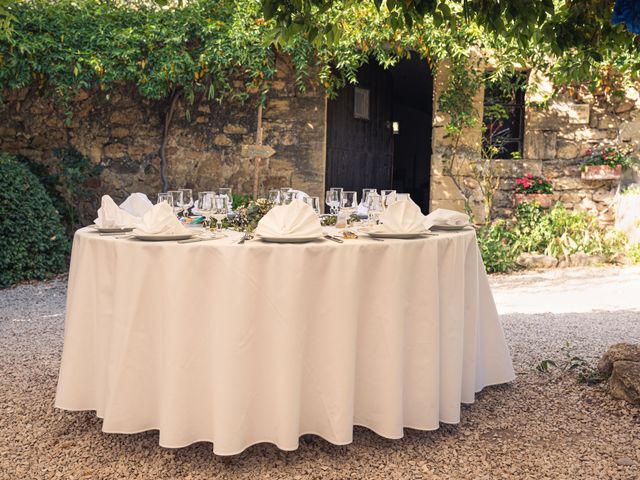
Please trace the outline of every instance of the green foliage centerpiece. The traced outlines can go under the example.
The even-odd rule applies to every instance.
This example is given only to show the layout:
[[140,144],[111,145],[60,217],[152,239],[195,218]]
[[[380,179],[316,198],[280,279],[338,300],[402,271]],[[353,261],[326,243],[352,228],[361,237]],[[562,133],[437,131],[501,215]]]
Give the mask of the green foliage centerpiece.
[[253,199],[247,198],[235,208],[235,214],[232,218],[228,218],[222,221],[222,227],[244,232],[253,232],[256,228],[258,223],[264,216],[275,204],[264,198],[260,198],[254,201]]

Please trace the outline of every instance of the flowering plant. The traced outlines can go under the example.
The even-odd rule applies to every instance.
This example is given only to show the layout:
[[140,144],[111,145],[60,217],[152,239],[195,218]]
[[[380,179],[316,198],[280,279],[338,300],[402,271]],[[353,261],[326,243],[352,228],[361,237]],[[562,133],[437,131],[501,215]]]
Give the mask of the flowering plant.
[[552,186],[549,180],[538,176],[534,176],[531,174],[527,174],[526,176],[516,179],[516,187],[515,192],[521,194],[543,194],[552,193]]
[[255,201],[251,200],[238,206],[235,210],[235,215],[231,218],[223,219],[222,224],[222,228],[228,228],[239,231],[249,232],[253,232],[261,218],[273,207],[273,203],[264,198],[260,198]]
[[612,168],[616,168],[619,165],[625,168],[629,167],[635,160],[630,156],[632,149],[628,147],[621,147],[609,146],[603,148],[599,147],[589,148],[586,152],[586,157],[583,163],[583,166],[592,165],[606,165]]

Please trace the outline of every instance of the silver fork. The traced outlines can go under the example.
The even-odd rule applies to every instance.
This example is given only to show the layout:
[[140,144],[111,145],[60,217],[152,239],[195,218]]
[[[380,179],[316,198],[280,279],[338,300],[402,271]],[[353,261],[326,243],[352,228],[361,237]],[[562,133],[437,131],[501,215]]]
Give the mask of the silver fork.
[[252,237],[252,235],[248,232],[244,232],[243,236],[242,237],[237,243],[237,244],[241,244],[245,243],[246,240],[250,240]]

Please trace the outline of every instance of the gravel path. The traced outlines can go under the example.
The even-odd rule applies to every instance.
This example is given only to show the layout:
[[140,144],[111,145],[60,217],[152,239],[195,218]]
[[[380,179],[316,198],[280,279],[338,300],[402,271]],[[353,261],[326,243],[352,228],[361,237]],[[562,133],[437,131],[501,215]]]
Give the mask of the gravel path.
[[533,369],[544,358],[562,359],[561,348],[569,341],[575,354],[594,362],[610,344],[622,341],[640,341],[640,268],[609,268],[605,269],[558,270],[548,273],[492,277],[492,284],[518,375],[514,384],[486,388],[472,405],[463,407],[462,422],[456,426],[444,425],[436,432],[407,431],[404,440],[386,440],[358,426],[351,446],[334,446],[316,437],[303,437],[299,450],[287,453],[267,444],[252,447],[237,457],[225,458],[213,456],[210,443],[199,443],[176,451],[160,448],[156,431],[133,435],[109,435],[101,432],[101,421],[89,412],[65,412],[52,408],[62,344],[64,306],[66,283],[62,280],[24,285],[0,292],[0,479],[252,479],[575,479],[640,479],[640,409],[609,398],[605,388],[579,385],[573,377],[560,374],[542,375]]

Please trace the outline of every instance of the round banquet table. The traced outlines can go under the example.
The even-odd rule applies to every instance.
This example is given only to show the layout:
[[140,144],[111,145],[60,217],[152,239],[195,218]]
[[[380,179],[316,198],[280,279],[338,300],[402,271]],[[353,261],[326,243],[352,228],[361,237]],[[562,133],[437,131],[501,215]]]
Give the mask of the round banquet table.
[[270,442],[285,450],[297,449],[299,436],[314,433],[335,444],[351,443],[354,425],[364,426],[393,440],[403,436],[403,427],[425,430],[437,429],[440,422],[459,423],[461,403],[474,403],[474,394],[486,386],[514,380],[514,370],[472,229],[411,240],[389,239],[379,242],[361,238],[340,244],[324,239],[305,244],[273,244],[255,240],[238,245],[235,231],[223,239],[199,243],[151,242],[102,236],[86,227],[74,235],[66,313],[64,346],[55,404],[65,410],[95,410],[103,420],[103,432],[130,434],[157,428],[161,447],[182,447],[198,441],[212,442],[215,454],[233,455],[258,442]]

